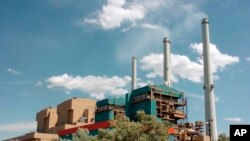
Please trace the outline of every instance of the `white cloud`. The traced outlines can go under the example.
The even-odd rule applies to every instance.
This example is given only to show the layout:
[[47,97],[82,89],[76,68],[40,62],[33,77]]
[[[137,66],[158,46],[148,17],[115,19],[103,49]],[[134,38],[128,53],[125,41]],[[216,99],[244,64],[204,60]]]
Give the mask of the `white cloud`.
[[[187,79],[193,82],[196,82],[201,83],[203,78],[203,71],[202,50],[202,43],[196,44],[198,43],[195,43],[190,45],[191,49],[196,53],[198,53],[199,56],[197,60],[195,61],[190,60],[187,56],[183,55],[181,55],[171,54],[171,60],[172,74],[171,78],[173,82],[178,82],[178,77],[182,78],[183,79]],[[162,77],[163,75],[163,54],[151,54],[147,56],[144,56],[140,61],[141,65],[140,69],[150,72],[145,77],[152,78],[159,76]],[[239,57],[227,55],[220,52],[214,44],[210,44],[211,50],[210,48],[211,52],[212,72],[215,73],[222,70],[228,65],[233,64],[239,62]],[[219,77],[215,75],[215,79]]]
[[132,3],[127,2],[124,0],[108,0],[106,5],[103,6],[101,11],[98,14],[96,18],[88,19],[90,18],[85,18],[84,22],[91,24],[98,24],[104,29],[111,29],[119,27],[124,23],[127,22],[134,24],[139,20],[144,18],[145,14],[145,10],[143,6],[137,3],[130,2]]
[[97,20],[95,19],[90,19],[86,18],[85,17],[84,22],[91,24],[97,24]]
[[246,60],[250,62],[250,57],[247,57]]
[[[181,34],[182,32],[191,31],[195,28],[197,24],[200,24],[200,20],[207,16],[200,9],[201,2],[189,1],[181,0],[177,1],[169,0],[168,1],[164,0],[132,0],[128,1],[124,0],[108,0],[97,13],[91,13],[89,18],[85,18],[83,21],[88,24],[99,25],[104,29],[111,29],[118,28],[122,26],[133,26],[139,23],[149,23],[147,22],[166,23],[170,22],[175,26],[170,26],[166,28],[172,28],[176,32]],[[143,28],[146,25],[142,24]],[[151,26],[148,28],[152,28]]]
[[[156,47],[163,46],[158,44],[162,42],[161,38],[165,37],[172,37],[172,40],[179,39],[182,37],[188,38],[184,33],[192,34],[194,30],[200,30],[200,28],[196,28],[201,25],[201,19],[208,16],[202,11],[200,9],[202,2],[198,1],[192,1],[180,0],[176,1],[172,0],[128,0],[107,0],[107,1],[102,7],[102,8],[89,14],[85,19],[79,21],[84,21],[83,24],[78,24],[80,25],[89,24],[95,26],[97,25],[106,30],[113,29],[118,29],[123,32],[129,31],[129,34],[127,35],[121,40],[117,42],[115,50],[115,56],[119,62],[124,62],[133,55],[140,57],[144,56],[150,52],[160,50]],[[151,30],[145,30],[145,28],[149,29]]]
[[[240,59],[236,56],[229,56],[231,55],[221,53],[218,49],[216,45],[212,44],[210,44],[210,50],[212,66],[212,72],[214,73],[218,71],[219,70],[223,70],[227,65],[231,64],[238,63]],[[194,43],[189,46],[194,50],[192,51],[194,51],[200,55],[198,59],[198,60],[202,65],[203,61],[202,60],[204,59],[200,56],[202,56],[202,52],[203,46],[202,48],[202,43]]]
[[[172,72],[171,78],[173,82],[178,82],[178,80],[176,76],[178,76],[184,79],[187,79],[194,82],[201,82],[202,80],[201,78],[203,74],[203,66],[200,64],[196,62],[191,61],[187,56],[183,55],[179,55],[171,54],[171,58]],[[159,76],[162,77],[163,75],[163,54],[150,54],[150,55],[143,57],[140,61],[142,70],[151,71],[145,77],[152,78]]]
[[35,86],[43,86],[43,83],[41,81],[37,81],[35,84]]
[[[146,9],[145,16],[142,20],[138,21],[136,26],[133,27],[133,30],[130,30],[129,34],[124,37],[121,41],[116,44],[116,48],[115,55],[119,62],[124,62],[133,55],[137,56],[138,58],[142,57],[151,52],[158,51],[162,49],[162,37],[169,37],[173,40],[181,40],[182,36],[186,38],[192,35],[194,30],[200,30],[197,27],[201,26],[201,19],[207,16],[198,8],[200,7],[199,2],[189,2],[182,0],[178,1],[174,1],[168,0],[170,1],[161,0],[143,0],[140,4]],[[143,30],[146,28],[151,30]],[[183,33],[188,33],[188,36]],[[156,1],[156,4],[152,4],[155,2]]]
[[142,27],[149,29],[155,29],[159,28],[159,25],[152,24],[146,23],[145,23],[141,25],[144,26]]
[[123,95],[127,93],[128,92],[124,87],[128,84],[130,80],[130,76],[121,77],[115,76],[108,78],[110,77],[104,76],[95,76],[91,75],[80,77],[82,76],[74,76],[76,77],[66,74],[62,74],[64,75],[57,76],[53,76],[49,78],[46,80],[49,84],[48,83],[48,88],[63,88],[67,90],[72,90],[74,89],[82,91],[90,94],[91,97],[98,99],[103,99],[108,95]]
[[126,32],[131,28],[129,27],[121,29],[122,32]]
[[22,73],[14,69],[10,68],[9,69],[8,67],[7,72],[17,75],[21,74]]
[[[185,94],[189,97],[194,98],[202,100],[204,100],[204,94]],[[215,95],[215,102],[219,102],[220,98],[219,97]]]
[[36,130],[37,123],[32,121],[33,122],[28,121],[26,122],[20,122],[8,124],[4,124],[0,125],[0,131],[13,132],[19,132],[28,131],[32,131]]
[[224,118],[225,121],[234,122],[241,122],[243,120],[241,118],[237,117],[228,117]]

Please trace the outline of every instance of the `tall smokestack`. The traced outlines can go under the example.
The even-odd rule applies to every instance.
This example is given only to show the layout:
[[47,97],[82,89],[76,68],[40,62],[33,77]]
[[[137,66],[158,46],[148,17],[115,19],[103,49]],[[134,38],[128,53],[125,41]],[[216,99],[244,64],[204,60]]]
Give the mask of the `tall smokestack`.
[[170,54],[171,56],[170,45],[171,43],[169,39],[165,37],[163,40],[164,50],[164,56],[163,65],[164,63],[163,68],[164,84],[167,86],[171,87],[171,73],[170,64],[171,66],[170,61]]
[[204,73],[204,88],[203,86],[205,97],[205,119],[207,124],[206,125],[206,135],[207,135],[211,136],[211,140],[213,141],[217,141],[218,140],[217,131],[216,113],[215,106],[214,93],[214,89],[213,78],[211,69],[210,52],[210,46],[209,27],[209,22],[207,18],[204,18],[202,21],[202,29],[203,47],[203,55]]
[[136,66],[137,61],[135,56],[132,56],[132,80],[131,87],[131,91],[137,88],[137,64]]

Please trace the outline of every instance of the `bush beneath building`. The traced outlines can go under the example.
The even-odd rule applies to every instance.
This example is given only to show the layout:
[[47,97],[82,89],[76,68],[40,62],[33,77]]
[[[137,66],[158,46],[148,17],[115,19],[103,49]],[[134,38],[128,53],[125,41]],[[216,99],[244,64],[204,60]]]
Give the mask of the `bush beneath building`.
[[166,141],[168,137],[167,131],[168,127],[168,122],[162,121],[157,120],[156,116],[146,115],[144,111],[137,111],[136,118],[137,116],[137,121],[131,121],[126,117],[122,115],[117,115],[114,119],[110,121],[110,128],[108,129],[99,129],[98,134],[99,135],[93,136],[89,135],[89,131],[87,129],[83,129],[79,128],[77,132],[73,134],[73,136],[72,140],[75,141],[128,141]]

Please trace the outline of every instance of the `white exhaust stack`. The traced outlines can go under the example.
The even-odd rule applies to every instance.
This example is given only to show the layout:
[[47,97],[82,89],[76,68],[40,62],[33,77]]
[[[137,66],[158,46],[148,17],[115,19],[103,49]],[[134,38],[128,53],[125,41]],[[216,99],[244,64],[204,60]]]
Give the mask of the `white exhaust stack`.
[[203,55],[204,73],[204,87],[203,87],[205,95],[205,119],[207,124],[206,125],[206,135],[211,136],[211,140],[213,141],[217,141],[218,140],[217,131],[216,113],[215,106],[214,93],[214,89],[213,78],[211,69],[210,52],[210,46],[209,27],[209,22],[207,18],[204,18],[202,21],[202,29],[203,47]]
[[165,37],[163,40],[164,50],[164,56],[163,65],[164,63],[163,68],[164,85],[165,84],[167,86],[171,87],[171,80],[170,76],[171,78],[170,60],[171,55],[170,46],[171,43],[169,39]]
[[137,88],[137,63],[136,65],[137,61],[137,60],[135,56],[132,56],[132,80],[131,87],[131,91]]

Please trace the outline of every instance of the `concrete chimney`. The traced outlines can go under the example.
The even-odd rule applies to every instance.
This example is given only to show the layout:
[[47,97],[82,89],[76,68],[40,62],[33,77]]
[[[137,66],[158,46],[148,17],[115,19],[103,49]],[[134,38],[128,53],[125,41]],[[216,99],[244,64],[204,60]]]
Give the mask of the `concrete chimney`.
[[206,125],[206,135],[211,136],[211,140],[214,141],[218,141],[217,129],[216,112],[215,108],[214,91],[213,77],[211,69],[210,50],[210,46],[209,27],[209,22],[207,18],[204,18],[202,21],[202,30],[203,48],[203,55],[204,73],[204,86],[203,86],[205,97],[205,119],[207,124]]
[[137,64],[137,60],[135,56],[132,56],[132,76],[131,87],[131,91],[137,88],[137,67],[136,62]]
[[167,86],[171,87],[171,71],[170,64],[171,66],[170,61],[171,63],[170,59],[171,55],[170,46],[171,43],[169,39],[165,37],[163,40],[164,50],[164,54],[163,52],[164,56],[163,65],[163,70],[164,84]]

